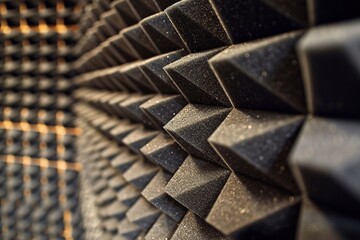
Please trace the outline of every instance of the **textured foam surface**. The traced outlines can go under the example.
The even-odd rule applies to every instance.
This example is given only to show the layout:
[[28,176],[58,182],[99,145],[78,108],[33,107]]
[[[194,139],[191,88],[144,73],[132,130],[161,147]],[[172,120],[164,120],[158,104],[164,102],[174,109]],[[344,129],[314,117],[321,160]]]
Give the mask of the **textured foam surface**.
[[[93,189],[98,211],[106,212],[100,216],[101,237],[108,239],[352,239],[359,237],[358,223],[360,197],[359,192],[358,128],[359,50],[357,42],[359,38],[358,2],[354,1],[343,2],[335,0],[179,0],[165,1],[100,0],[89,3],[81,22],[82,35],[77,44],[79,57],[74,66],[76,73],[74,80],[80,88],[76,91],[78,124],[84,131],[78,142],[79,159],[85,167],[84,173],[89,180],[83,183]],[[20,100],[16,94],[8,94],[5,103],[17,104]],[[16,68],[16,64],[6,64],[6,71]],[[11,133],[15,140],[18,133]]]

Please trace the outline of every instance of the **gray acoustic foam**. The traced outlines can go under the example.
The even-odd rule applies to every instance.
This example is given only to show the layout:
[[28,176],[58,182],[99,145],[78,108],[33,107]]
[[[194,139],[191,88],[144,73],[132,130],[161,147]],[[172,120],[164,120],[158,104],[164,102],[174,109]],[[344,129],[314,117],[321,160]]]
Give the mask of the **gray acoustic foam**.
[[[92,189],[96,210],[100,215],[102,237],[106,239],[187,239],[191,240],[230,239],[358,239],[360,195],[359,184],[359,113],[358,109],[359,71],[359,20],[355,1],[285,0],[186,0],[159,1],[101,0],[90,3],[84,11],[83,34],[77,45],[79,57],[74,66],[76,74],[73,79],[77,85],[75,110],[78,115],[77,125],[83,129],[77,147],[87,180],[83,183]],[[16,104],[21,100],[12,93],[4,101]],[[16,131],[8,134],[17,142],[20,137]],[[7,64],[7,69],[16,69],[16,64]],[[10,182],[11,187],[18,188],[18,182]],[[12,206],[8,206],[9,215],[13,212]],[[113,26],[117,18],[119,25]]]

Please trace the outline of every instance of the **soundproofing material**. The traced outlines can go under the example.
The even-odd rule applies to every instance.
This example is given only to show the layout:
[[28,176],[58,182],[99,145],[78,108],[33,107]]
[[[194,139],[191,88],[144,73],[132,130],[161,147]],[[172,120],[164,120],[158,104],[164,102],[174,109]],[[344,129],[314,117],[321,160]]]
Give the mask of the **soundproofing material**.
[[148,240],[291,239],[360,239],[360,130],[358,96],[360,85],[360,6],[357,0],[85,0],[76,5],[74,1],[27,1],[23,2],[5,1],[1,5],[1,98],[0,152],[6,157],[0,163],[1,239],[69,239],[104,240],[143,239]]
[[0,188],[0,239],[6,240],[49,239],[83,239],[83,232],[82,215],[79,198],[79,172],[81,167],[75,160],[76,146],[76,137],[80,131],[75,125],[74,121],[75,117],[72,108],[74,101],[72,94],[75,88],[72,79],[75,75],[71,63],[76,59],[73,50],[77,41],[77,23],[80,16],[80,5],[75,1],[22,1],[2,0],[0,4]]
[[[360,202],[358,185],[359,173],[356,93],[359,79],[359,50],[354,43],[360,36],[358,20],[350,20],[360,15],[353,12],[356,3],[342,4],[338,1],[327,3],[319,1],[245,1],[191,0],[173,1],[165,5],[160,1],[135,1],[120,0],[108,2],[108,8],[98,8],[94,1],[81,20],[83,36],[77,46],[81,57],[76,63],[77,76],[75,80],[80,87],[75,96],[81,102],[75,107],[79,116],[78,123],[84,130],[79,148],[81,161],[88,166],[88,184],[93,185],[95,198],[108,199],[107,206],[122,204],[128,209],[119,206],[118,210],[125,213],[115,217],[103,216],[102,234],[110,239],[315,239],[321,238],[350,239],[359,237],[360,233],[357,229],[359,215],[356,210]],[[107,36],[97,29],[96,25],[112,13],[119,22]],[[114,189],[114,181],[99,176],[109,169],[120,179],[119,188]],[[116,229],[108,226],[108,220],[116,225]],[[98,204],[98,212],[104,207]]]
[[[100,0],[91,2],[81,20],[81,38],[76,47],[80,56],[75,65],[76,73],[75,81],[80,88],[76,91],[78,124],[83,130],[78,146],[79,158],[85,167],[84,173],[89,179],[83,183],[93,189],[94,198],[108,199],[98,202],[97,207],[101,221],[102,236],[111,239],[352,239],[360,237],[358,211],[360,202],[359,177],[358,115],[357,104],[360,79],[360,50],[356,43],[360,36],[359,12],[353,11],[360,6],[354,2],[344,3],[337,1],[207,0],[158,1]],[[114,216],[100,214],[105,205],[109,209],[117,205],[121,214]],[[97,27],[109,19],[108,27],[115,25],[106,33]],[[101,176],[110,169],[115,180]]]

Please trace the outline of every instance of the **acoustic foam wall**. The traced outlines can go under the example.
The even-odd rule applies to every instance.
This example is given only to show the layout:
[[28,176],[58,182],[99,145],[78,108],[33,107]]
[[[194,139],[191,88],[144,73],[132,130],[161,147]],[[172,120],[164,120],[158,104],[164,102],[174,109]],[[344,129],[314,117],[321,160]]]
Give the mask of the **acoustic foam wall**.
[[79,5],[74,1],[24,1],[2,0],[0,6],[0,140],[0,239],[8,240],[43,239],[81,239],[83,234],[82,217],[81,210],[79,206],[79,187],[78,178],[80,166],[75,160],[75,139],[79,132],[74,123],[74,114],[72,110],[74,85],[71,79],[74,75],[71,65],[75,58],[72,50],[76,42],[76,25],[80,16]]
[[294,0],[290,1],[260,0],[186,0],[176,1],[148,0],[99,0],[88,4],[80,22],[81,37],[77,45],[79,57],[75,65],[77,74],[75,80],[80,89],[76,92],[78,124],[84,131],[78,142],[79,159],[84,164],[85,186],[92,189],[103,239],[353,239],[359,238],[360,170],[359,121],[360,51],[358,43],[360,39],[359,3],[355,1]]

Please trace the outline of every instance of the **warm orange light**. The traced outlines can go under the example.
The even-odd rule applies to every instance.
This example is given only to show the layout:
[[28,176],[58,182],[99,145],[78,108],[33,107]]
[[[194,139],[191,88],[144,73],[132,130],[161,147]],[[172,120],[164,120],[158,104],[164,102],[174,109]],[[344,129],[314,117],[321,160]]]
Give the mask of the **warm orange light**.
[[38,166],[42,168],[47,168],[52,167],[56,169],[61,169],[62,171],[67,170],[69,170],[80,171],[82,167],[80,163],[72,162],[67,162],[64,160],[50,160],[43,158],[35,158],[19,156],[9,155],[0,155],[0,161],[1,161],[13,164],[13,163],[17,163],[25,165],[34,165]]
[[47,133],[49,132],[54,133],[58,135],[78,135],[82,132],[80,128],[68,128],[60,125],[50,126],[43,124],[40,123],[35,125],[32,125],[26,122],[20,122],[16,123],[6,120],[4,121],[0,121],[0,128],[6,129],[8,130],[13,129],[20,130],[25,132],[30,131],[34,131],[42,133]]

